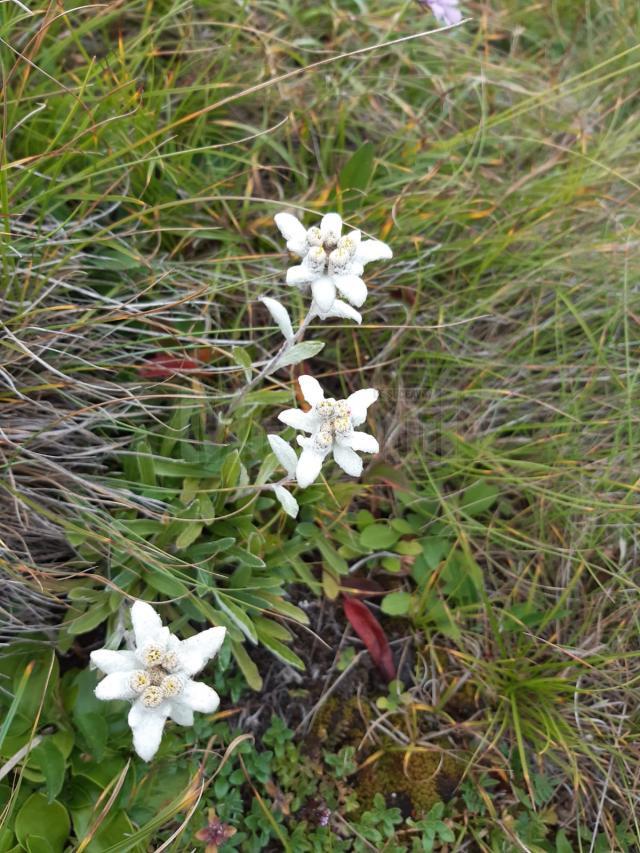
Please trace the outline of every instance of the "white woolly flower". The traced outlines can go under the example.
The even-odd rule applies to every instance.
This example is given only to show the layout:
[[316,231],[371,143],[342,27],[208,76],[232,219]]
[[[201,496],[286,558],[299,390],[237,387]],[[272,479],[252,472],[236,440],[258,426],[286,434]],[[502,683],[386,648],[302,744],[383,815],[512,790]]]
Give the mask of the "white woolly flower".
[[217,693],[209,685],[191,680],[219,650],[224,640],[226,629],[222,627],[210,628],[182,642],[164,627],[158,614],[148,603],[136,601],[130,610],[135,641],[135,649],[115,651],[104,648],[91,653],[91,662],[106,675],[95,688],[95,695],[102,700],[130,700],[132,704],[127,720],[132,730],[134,749],[143,760],[150,761],[159,748],[166,719],[170,718],[181,726],[193,725],[193,712],[212,713],[217,709],[220,701]]
[[464,16],[459,8],[459,0],[422,0],[431,10],[433,14],[439,22],[445,25],[454,25],[460,22]]
[[[313,299],[312,310],[322,319],[329,317],[340,317],[361,321],[361,315],[350,306],[361,307],[367,296],[367,288],[361,277],[365,264],[376,260],[392,258],[392,250],[384,243],[377,240],[362,240],[360,231],[354,230],[342,237],[342,219],[338,213],[329,213],[323,216],[319,227],[313,226],[307,230],[294,215],[279,212],[275,217],[276,224],[286,241],[289,250],[301,258],[301,264],[288,269],[286,280],[288,284],[303,288],[310,287]],[[336,297],[338,293],[345,297],[347,304]]]
[[364,389],[357,391],[344,400],[325,399],[323,390],[317,380],[309,375],[302,375],[298,379],[304,398],[312,407],[307,413],[294,408],[282,412],[278,417],[285,424],[311,435],[297,438],[298,444],[303,448],[295,468],[295,475],[299,487],[305,488],[315,481],[319,474],[324,460],[332,451],[335,462],[350,476],[359,477],[364,464],[356,451],[376,453],[380,450],[377,440],[369,434],[353,429],[365,422],[368,408],[379,396],[376,389]]

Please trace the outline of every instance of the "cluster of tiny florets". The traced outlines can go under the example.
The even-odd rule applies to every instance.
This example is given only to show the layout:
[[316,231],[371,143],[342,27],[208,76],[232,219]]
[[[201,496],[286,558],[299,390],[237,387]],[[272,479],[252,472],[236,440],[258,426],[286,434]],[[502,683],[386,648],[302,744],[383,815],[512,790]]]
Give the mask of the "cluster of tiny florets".
[[326,274],[330,275],[344,273],[356,254],[357,244],[351,236],[347,235],[341,237],[335,232],[328,232],[323,239],[320,229],[315,226],[307,230],[307,242],[306,263],[311,271],[319,275]]
[[140,658],[146,669],[137,670],[132,673],[129,682],[131,689],[136,693],[140,695],[142,703],[149,708],[156,707],[166,698],[172,698],[182,693],[184,686],[181,676],[175,674],[175,670],[179,668],[179,661],[175,652],[165,651],[159,646],[150,644],[141,651]]
[[336,401],[332,399],[321,400],[316,406],[315,410],[322,420],[322,424],[313,439],[317,450],[324,451],[332,447],[336,436],[344,437],[352,431],[351,412],[346,401]]

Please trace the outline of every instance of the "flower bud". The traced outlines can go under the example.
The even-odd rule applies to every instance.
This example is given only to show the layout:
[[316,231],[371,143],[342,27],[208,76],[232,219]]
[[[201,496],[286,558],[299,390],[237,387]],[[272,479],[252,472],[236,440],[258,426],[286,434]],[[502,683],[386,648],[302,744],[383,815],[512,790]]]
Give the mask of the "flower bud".
[[334,249],[329,256],[329,265],[328,263],[329,274],[341,274],[345,272],[351,259],[351,256],[347,250],[343,248]]
[[333,400],[329,399],[327,400],[323,400],[316,404],[315,410],[320,417],[324,420],[328,420],[334,416],[334,410],[335,404]]
[[319,431],[318,431],[314,437],[314,445],[317,450],[324,452],[331,448],[333,441],[333,434],[330,427],[325,426]]
[[307,242],[310,247],[318,247],[322,246],[322,237],[321,232],[319,227],[313,226],[308,229],[307,234]]
[[158,645],[153,643],[150,643],[143,647],[140,653],[139,651],[139,656],[145,667],[149,668],[161,665],[165,654],[164,649]]
[[148,674],[143,670],[138,670],[131,673],[129,680],[129,687],[136,693],[141,694],[150,684],[150,680]]
[[164,698],[163,690],[158,686],[151,685],[145,689],[142,695],[141,700],[143,704],[146,708],[153,708],[160,705]]
[[315,273],[322,273],[324,270],[326,262],[326,254],[321,246],[313,246],[306,256],[305,261],[310,270]]
[[161,683],[160,687],[165,697],[172,698],[181,694],[185,688],[182,680],[178,675],[169,675],[164,677]]

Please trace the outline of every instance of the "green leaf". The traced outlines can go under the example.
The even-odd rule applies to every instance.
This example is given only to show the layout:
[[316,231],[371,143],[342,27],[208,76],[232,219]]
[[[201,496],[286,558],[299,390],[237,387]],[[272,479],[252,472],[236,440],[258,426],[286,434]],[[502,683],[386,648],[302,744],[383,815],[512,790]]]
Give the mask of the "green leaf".
[[227,597],[218,593],[213,593],[219,607],[232,621],[252,643],[256,644],[258,640],[256,629],[246,612]]
[[349,189],[364,190],[368,186],[374,170],[374,148],[372,142],[364,142],[350,158],[342,169],[339,174],[339,185],[342,192]]
[[231,352],[232,358],[243,370],[244,376],[247,383],[251,381],[252,375],[252,361],[246,349],[238,346],[233,346]]
[[399,538],[400,534],[388,524],[376,523],[365,528],[360,535],[359,539],[362,546],[370,550],[382,550],[390,548],[396,543]]
[[69,622],[66,626],[68,633],[72,635],[80,635],[91,631],[107,619],[110,614],[110,609],[105,596],[102,601],[89,607],[85,613]]
[[94,760],[101,761],[104,755],[107,743],[109,731],[108,725],[103,715],[95,712],[82,713],[75,716],[76,722]]
[[227,553],[229,559],[237,560],[240,564],[248,566],[252,568],[265,568],[265,563],[261,558],[242,548],[235,547],[228,549]]
[[44,837],[36,835],[30,835],[27,840],[27,847],[28,853],[54,853],[53,847],[51,845]]
[[385,614],[393,616],[399,616],[406,615],[409,611],[411,607],[413,599],[412,595],[408,592],[404,591],[396,591],[385,596],[382,600],[381,605],[381,609]]
[[273,370],[279,369],[283,367],[297,364],[302,361],[312,358],[318,354],[325,346],[324,342],[310,341],[306,341],[301,343],[296,344],[285,352],[272,369]]
[[202,523],[194,522],[190,522],[185,525],[175,541],[177,549],[182,550],[186,549],[198,539],[202,532],[204,526]]
[[557,833],[555,840],[556,848],[556,853],[573,853],[574,847],[569,841],[564,831],[562,830]]
[[[222,489],[236,488],[239,480],[241,468],[239,451],[236,449],[226,455],[223,463],[220,476],[221,482]],[[223,501],[227,498],[223,493],[222,497]]]
[[480,480],[465,490],[461,500],[460,507],[468,516],[475,517],[485,512],[493,506],[497,499],[499,492],[497,487],[483,480]]
[[452,544],[450,540],[446,538],[437,536],[430,536],[420,540],[423,556],[428,568],[433,571],[451,550]]
[[59,793],[64,782],[65,772],[65,757],[50,737],[45,736],[42,741],[32,752],[30,757],[32,762],[39,768],[45,779],[49,804],[53,801]]
[[232,643],[232,652],[240,670],[243,674],[250,688],[256,691],[260,691],[263,685],[263,681],[255,664],[248,654],[243,645],[239,643]]
[[[0,828],[0,853],[7,853],[13,846],[14,833],[7,827],[5,828]],[[9,796],[9,790],[6,791],[6,800],[5,797],[5,792],[0,789],[0,793],[2,796],[2,801],[8,802]]]
[[422,546],[417,540],[413,539],[409,540],[402,540],[396,544],[395,551],[399,554],[406,556],[416,556],[422,553]]
[[145,574],[145,582],[155,590],[168,597],[173,598],[178,598],[189,595],[189,591],[183,582],[171,576],[168,572],[157,569],[149,569]]
[[68,813],[62,804],[56,800],[49,803],[44,795],[35,792],[25,802],[16,817],[14,830],[18,841],[27,848],[27,839],[36,829],[46,827],[47,839],[54,853],[61,853],[70,831],[70,822]]
[[397,573],[401,571],[402,567],[401,560],[397,557],[386,557],[382,559],[381,563],[384,569],[388,572],[393,573]]
[[140,483],[151,486],[156,486],[156,479],[154,463],[154,459],[150,445],[146,439],[142,439],[135,445],[135,457],[137,465]]
[[285,663],[299,670],[305,671],[305,665],[302,659],[287,646],[280,641],[266,634],[260,634],[260,639],[263,645],[277,657]]
[[193,562],[199,562],[207,560],[216,555],[228,550],[235,544],[236,540],[234,537],[225,537],[220,539],[199,543],[189,548],[188,558]]

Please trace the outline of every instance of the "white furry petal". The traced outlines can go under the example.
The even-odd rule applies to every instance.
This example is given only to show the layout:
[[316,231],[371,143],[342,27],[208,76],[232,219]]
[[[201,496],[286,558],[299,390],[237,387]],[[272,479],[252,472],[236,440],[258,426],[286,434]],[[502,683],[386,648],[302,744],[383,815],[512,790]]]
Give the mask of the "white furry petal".
[[353,320],[359,324],[362,322],[362,316],[357,310],[347,303],[342,301],[343,300],[336,299],[328,312],[319,312],[320,319],[325,319],[333,317]]
[[278,418],[281,422],[296,429],[311,433],[315,428],[316,419],[311,412],[304,412],[298,409],[289,409],[279,413]]
[[171,705],[169,715],[173,721],[182,726],[191,726],[194,722],[194,717],[193,710],[187,706],[172,702]]
[[359,477],[362,472],[363,464],[362,460],[352,449],[335,444],[333,448],[333,457],[337,464],[349,475],[355,477]]
[[113,672],[100,681],[95,688],[95,694],[98,699],[107,701],[110,700],[122,700],[131,699],[137,694],[130,688],[131,671],[121,671],[119,672]]
[[199,633],[181,642],[179,648],[178,653],[182,667],[182,671],[191,676],[199,672],[211,658],[215,656],[223,644],[226,632],[225,627],[213,627]]
[[314,377],[308,374],[303,374],[298,377],[298,382],[304,398],[306,402],[313,406],[314,406],[324,399],[324,393],[321,385]]
[[268,435],[267,437],[272,450],[280,463],[286,469],[288,476],[293,476],[297,463],[297,455],[291,446],[278,435]]
[[288,268],[286,275],[286,284],[300,287],[309,283],[316,277],[316,274],[305,265],[299,265]]
[[391,259],[393,255],[392,251],[388,245],[381,241],[375,240],[366,240],[361,242],[356,251],[354,261],[363,264],[378,260],[386,260]]
[[330,309],[336,297],[336,290],[333,278],[328,276],[322,276],[313,280],[311,284],[312,294],[314,300],[322,311],[326,311]]
[[137,754],[145,761],[150,761],[156,753],[161,742],[164,725],[170,709],[169,703],[164,702],[156,708],[148,709],[139,701],[132,706],[128,716],[128,722],[132,730],[134,748]]
[[126,650],[116,651],[105,649],[101,649],[91,652],[90,657],[91,663],[105,674],[109,674],[119,672],[132,671],[138,668],[139,666],[135,652]]
[[334,275],[333,280],[337,288],[342,294],[350,302],[358,308],[365,302],[368,291],[365,283],[359,276],[348,274],[350,275]]
[[263,297],[261,301],[269,311],[271,316],[278,326],[285,339],[290,340],[294,335],[292,323],[286,308],[279,301],[269,297]]
[[340,215],[336,213],[328,213],[322,217],[320,229],[323,240],[332,239],[336,242],[340,238],[342,230],[342,220]]
[[378,399],[379,393],[376,389],[362,389],[349,396],[347,402],[351,411],[352,422],[353,426],[358,426],[365,422],[367,415],[367,408]]
[[293,495],[284,487],[280,485],[274,485],[272,488],[279,502],[286,514],[293,518],[297,517],[299,510],[299,506],[297,501]]
[[136,648],[141,649],[146,645],[150,643],[157,643],[164,645],[168,642],[169,631],[162,626],[161,618],[151,605],[143,601],[136,600],[131,609],[131,616],[135,637]]
[[303,449],[299,458],[296,469],[296,477],[299,487],[305,488],[312,484],[317,478],[321,469],[324,456],[309,447]]
[[183,705],[195,711],[206,713],[214,713],[219,706],[220,700],[217,692],[207,685],[202,682],[188,681],[184,687],[183,692],[173,700],[174,704],[179,705]]
[[306,230],[300,221],[293,215],[286,213],[278,213],[274,218],[276,224],[282,235],[287,242],[287,248],[295,254],[302,255],[307,245]]
[[375,437],[367,433],[355,431],[349,435],[345,443],[355,451],[370,453],[379,453],[379,443]]

